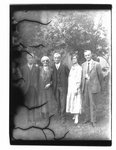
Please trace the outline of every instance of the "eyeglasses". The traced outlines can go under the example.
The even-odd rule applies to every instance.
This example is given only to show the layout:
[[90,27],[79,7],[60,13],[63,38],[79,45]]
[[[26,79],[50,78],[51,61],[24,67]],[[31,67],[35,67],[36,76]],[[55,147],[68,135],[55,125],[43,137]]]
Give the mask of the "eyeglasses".
[[41,62],[49,62],[49,60],[44,60]]

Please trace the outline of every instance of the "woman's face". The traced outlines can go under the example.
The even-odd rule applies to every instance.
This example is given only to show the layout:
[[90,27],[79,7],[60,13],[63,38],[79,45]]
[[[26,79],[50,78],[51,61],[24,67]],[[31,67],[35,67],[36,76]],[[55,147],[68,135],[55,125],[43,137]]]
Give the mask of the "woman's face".
[[43,66],[48,66],[49,64],[49,60],[43,60],[42,62]]
[[72,63],[75,64],[77,63],[77,57],[75,55],[72,59]]

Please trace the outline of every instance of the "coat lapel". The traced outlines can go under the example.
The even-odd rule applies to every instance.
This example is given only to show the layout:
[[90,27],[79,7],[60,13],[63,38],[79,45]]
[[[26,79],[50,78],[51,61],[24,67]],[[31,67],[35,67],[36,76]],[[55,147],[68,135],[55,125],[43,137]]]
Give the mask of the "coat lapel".
[[30,71],[31,71],[32,75],[33,75],[34,72],[35,74],[35,66],[33,65]]
[[57,70],[55,64],[53,65],[53,69],[56,73]]
[[88,73],[87,72],[88,64],[86,60],[84,67],[85,67],[84,71],[85,70],[84,74]]
[[54,63],[54,68],[55,72],[59,72],[60,73],[62,68],[62,64],[61,63],[59,67],[58,70],[57,69]]
[[92,61],[90,69],[90,73],[94,67],[95,64],[93,60]]
[[62,64],[60,64],[58,71],[60,73],[62,68]]
[[[93,60],[92,60],[89,72],[90,73],[94,67],[95,64]],[[84,71],[85,69],[85,75],[87,72],[88,67],[88,63],[87,60],[84,66],[85,67]]]

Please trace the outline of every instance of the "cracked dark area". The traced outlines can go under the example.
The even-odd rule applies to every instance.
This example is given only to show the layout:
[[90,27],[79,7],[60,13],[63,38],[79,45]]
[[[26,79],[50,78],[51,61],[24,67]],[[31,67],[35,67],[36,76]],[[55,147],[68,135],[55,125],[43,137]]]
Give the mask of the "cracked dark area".
[[39,106],[33,107],[29,107],[25,105],[22,105],[29,110],[31,110],[35,109],[40,108],[48,103],[49,102],[45,102],[45,103]]
[[[22,77],[16,77],[15,79],[14,77],[11,83],[11,95],[10,108],[11,112],[10,114],[11,118],[10,123],[10,133],[11,139],[16,141],[18,140],[17,137],[14,136],[14,131],[22,131],[24,132],[29,131],[33,129],[40,131],[41,130],[44,136],[44,140],[49,140],[49,134],[50,134],[52,138],[50,139],[55,141],[65,139],[65,138],[69,131],[67,131],[62,135],[59,137],[57,137],[57,135],[54,129],[50,128],[50,124],[52,124],[51,120],[54,116],[56,114],[51,115],[48,119],[45,125],[43,125],[43,127],[38,126],[34,125],[28,126],[30,127],[25,127],[25,128],[20,126],[16,126],[16,124],[14,122],[17,112],[18,109],[23,107],[24,108],[28,111],[39,109],[48,103],[48,102],[45,103],[39,106],[33,107],[29,107],[24,104],[24,96],[20,89],[21,88],[17,85],[23,80],[25,82],[24,78]],[[30,52],[28,50],[29,47],[34,48],[46,47],[42,44],[34,45],[30,45],[26,46],[21,42],[17,43],[19,44],[12,44],[12,51],[13,57],[12,62],[16,60],[17,58],[21,58],[22,54],[22,53],[26,53],[32,56]],[[39,21],[27,19],[23,19],[19,21],[13,20],[12,21],[12,31],[16,32],[15,31],[17,30],[17,26],[24,22],[28,22],[35,23],[42,25],[48,25],[52,22],[50,21],[47,23],[43,23]],[[20,47],[22,47],[20,51],[17,49]],[[19,65],[18,63],[17,68]],[[17,103],[15,101],[16,99]],[[23,139],[26,140],[26,139],[27,138]],[[41,120],[40,121],[41,123]]]
[[[41,130],[45,137],[45,140],[48,140],[50,139],[46,137],[48,136],[45,132],[45,131],[49,131],[51,134],[52,132],[53,138],[51,139],[50,140],[59,141],[65,139],[66,135],[70,132],[68,130],[66,133],[65,132],[63,136],[57,137],[57,135],[54,130],[50,128],[51,118],[55,115],[51,115],[48,119],[48,123],[43,127],[36,126],[32,126],[25,128],[19,127],[15,127],[14,130],[19,130],[17,129],[24,131],[24,132],[30,130],[30,129],[34,129]],[[13,136],[12,138],[16,140],[17,139]]]
[[[42,44],[37,45],[25,46],[23,43],[19,42],[19,44],[13,46],[13,48],[17,48],[16,49],[21,46],[23,47],[21,48],[26,48],[30,47],[37,48],[42,47],[46,47]],[[22,52],[25,52],[31,55],[27,50],[22,50]]]
[[[37,141],[37,145],[43,144],[44,145],[46,141],[53,141],[52,145],[53,144],[57,141],[61,144],[60,142],[69,140],[70,145],[71,145],[73,140],[77,140],[75,142],[79,144],[81,143],[80,140],[90,140],[99,139],[104,140],[106,136],[106,140],[108,140],[108,135],[107,130],[109,127],[109,115],[109,98],[108,91],[105,91],[101,99],[102,104],[98,105],[98,123],[96,127],[92,128],[90,124],[83,124],[80,122],[84,120],[82,115],[80,118],[79,126],[75,126],[71,116],[67,114],[67,119],[64,125],[56,114],[52,114],[46,119],[41,118],[43,119],[38,120],[37,124],[29,124],[26,122],[27,116],[27,112],[30,111],[40,111],[40,110],[43,106],[47,105],[48,102],[45,103],[41,105],[34,107],[29,107],[24,104],[25,100],[25,97],[20,87],[20,82],[25,82],[24,78],[19,76],[17,76],[17,71],[21,64],[20,59],[23,60],[22,57],[23,55],[28,54],[32,56],[30,51],[28,50],[31,49],[35,52],[35,54],[39,52],[40,50],[47,49],[47,45],[45,40],[45,42],[37,41],[33,41],[29,43],[19,39],[19,41],[15,43],[11,42],[11,47],[10,51],[11,55],[10,70],[10,114],[10,140],[11,144],[16,142],[20,144],[24,142],[29,141],[28,145],[32,142]],[[18,27],[23,23],[30,23],[35,26],[44,26],[44,28],[50,25],[51,25],[52,20],[46,23],[32,19],[24,19],[17,21],[18,20],[13,20],[11,19],[11,38],[14,37],[14,33],[17,32],[19,38],[20,32],[19,34]],[[16,71],[13,75],[12,70],[13,68],[12,63],[14,64]],[[44,142],[39,142],[39,141],[43,141]]]
[[37,23],[43,25],[47,25],[51,23],[51,21],[50,21],[47,23],[43,23],[39,21],[26,19],[22,19],[24,20],[21,20],[15,23],[15,25],[19,25],[20,23],[27,22]]

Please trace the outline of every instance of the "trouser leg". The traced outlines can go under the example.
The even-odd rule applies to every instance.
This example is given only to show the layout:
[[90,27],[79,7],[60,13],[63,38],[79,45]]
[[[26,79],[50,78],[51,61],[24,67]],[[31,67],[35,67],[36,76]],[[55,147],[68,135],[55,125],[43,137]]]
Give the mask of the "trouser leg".
[[92,123],[95,123],[96,121],[96,110],[94,100],[94,94],[89,91],[89,95],[90,105],[90,119]]
[[56,91],[56,96],[57,106],[59,116],[61,113],[60,107],[61,109],[60,102],[60,92],[58,88]]
[[61,87],[60,92],[60,99],[61,113],[62,117],[65,118],[66,106],[66,91],[64,91]]
[[83,102],[84,100],[83,104],[84,102],[83,106],[84,104],[84,110],[85,118],[85,122],[90,120],[90,105],[89,96],[88,89],[87,85],[86,85],[84,93]]
[[35,109],[32,109],[32,122],[35,122]]
[[31,110],[28,110],[27,113],[27,118],[28,122],[31,122]]

